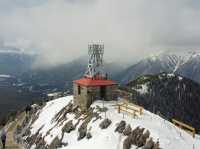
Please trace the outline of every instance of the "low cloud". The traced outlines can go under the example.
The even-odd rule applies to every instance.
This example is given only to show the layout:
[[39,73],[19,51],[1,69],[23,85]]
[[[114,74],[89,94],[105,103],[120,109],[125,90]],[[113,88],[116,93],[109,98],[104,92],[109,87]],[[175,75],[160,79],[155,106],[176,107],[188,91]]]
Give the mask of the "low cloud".
[[36,64],[40,66],[50,66],[64,63],[73,59],[87,54],[87,45],[90,43],[105,43],[105,56],[107,60],[116,61],[132,61],[140,59],[154,53],[167,50],[185,50],[198,49],[200,45],[200,16],[200,2],[197,0],[170,0],[166,1],[158,0],[86,0],[40,0],[36,2],[33,0],[5,0],[0,0],[0,43],[6,46],[13,46],[21,49],[26,52],[37,53],[39,56]]

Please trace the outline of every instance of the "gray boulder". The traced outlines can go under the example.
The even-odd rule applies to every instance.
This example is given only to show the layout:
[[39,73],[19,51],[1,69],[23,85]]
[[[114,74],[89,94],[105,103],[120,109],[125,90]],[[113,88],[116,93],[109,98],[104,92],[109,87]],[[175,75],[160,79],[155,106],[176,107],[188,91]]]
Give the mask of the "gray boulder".
[[142,148],[143,149],[153,149],[154,145],[154,142],[151,137],[147,142]]
[[136,127],[129,135],[124,141],[123,144],[123,149],[130,149],[132,144],[136,145],[136,140],[138,132],[140,131],[140,127]]
[[143,136],[144,128],[140,128],[137,133],[136,136],[134,144],[141,147],[141,145],[140,145],[142,140],[139,139]]
[[131,126],[129,125],[131,124],[127,125],[123,132],[124,135],[127,136],[131,134],[132,130]]
[[74,127],[73,123],[71,119],[70,121],[66,123],[64,127],[62,129],[63,132],[65,132],[69,133],[75,129],[75,125]]
[[[57,148],[62,147],[62,143],[60,139],[57,137],[52,141],[52,142],[50,146],[49,145],[49,149],[53,149]],[[42,144],[42,146],[43,146],[43,145]]]
[[65,146],[69,146],[68,145],[67,141],[66,143],[62,142],[61,145],[62,146],[67,147]]
[[123,149],[130,149],[132,144],[132,142],[131,137],[128,137],[124,140],[123,145]]
[[132,144],[136,145],[137,141],[137,138],[140,131],[140,127],[139,126],[137,127],[133,130],[129,136]]
[[128,137],[130,139],[130,143],[136,145],[136,146],[140,145],[141,147],[140,143],[141,145],[140,140],[140,138],[143,134],[144,128],[136,127],[131,133]]
[[145,138],[149,138],[150,136],[150,131],[148,129],[144,134],[144,135]]
[[78,139],[79,140],[83,139],[86,135],[87,133],[87,123],[83,122],[79,128],[78,129],[79,134]]
[[158,141],[154,144],[153,149],[161,149],[160,146],[159,141]]
[[141,135],[137,141],[137,144],[135,144],[139,147],[141,147],[145,145],[147,138],[149,138],[150,134],[151,133],[147,130],[144,134]]
[[81,128],[80,130],[79,128],[79,133],[78,140],[79,140],[83,139],[86,135],[87,133],[87,129],[85,128]]
[[86,136],[87,139],[91,139],[92,137],[91,133],[89,131]]
[[101,122],[99,126],[101,129],[105,129],[109,127],[109,125],[113,122],[107,118],[105,119]]
[[[39,149],[46,149],[45,145],[46,147],[46,142],[44,141],[44,137],[43,139],[41,136],[37,138],[35,144],[36,144],[36,148]],[[60,142],[60,141],[57,136],[52,142],[49,148],[50,149],[56,148],[56,147]]]
[[122,133],[124,130],[126,126],[126,122],[122,120],[119,124],[115,130],[115,132],[117,132]]

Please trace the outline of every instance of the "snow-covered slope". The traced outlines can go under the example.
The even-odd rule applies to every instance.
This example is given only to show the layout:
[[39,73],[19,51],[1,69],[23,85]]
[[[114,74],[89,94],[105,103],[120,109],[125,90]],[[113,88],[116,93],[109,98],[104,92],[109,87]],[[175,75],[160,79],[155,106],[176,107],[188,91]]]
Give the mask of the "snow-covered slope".
[[[41,138],[44,140],[43,147],[44,149],[46,145],[51,145],[57,136],[59,140],[62,138],[61,142],[64,144],[69,144],[66,146],[61,146],[57,148],[64,149],[79,149],[84,148],[107,149],[123,149],[123,142],[126,136],[115,131],[116,126],[121,120],[125,120],[127,124],[130,124],[133,129],[139,126],[143,128],[150,130],[150,135],[154,141],[159,140],[161,148],[166,149],[173,149],[177,148],[184,149],[191,149],[194,145],[195,149],[200,148],[200,141],[198,138],[194,138],[189,134],[181,130],[169,122],[156,115],[153,114],[145,110],[143,115],[139,115],[135,118],[133,118],[127,114],[118,113],[115,106],[112,106],[117,103],[115,101],[105,102],[104,104],[108,109],[106,116],[104,112],[100,113],[102,119],[98,119],[95,121],[90,121],[87,126],[87,130],[89,130],[93,138],[89,139],[84,138],[78,141],[78,127],[82,124],[81,120],[76,129],[68,133],[63,133],[62,130],[66,123],[72,120],[73,124],[77,123],[76,115],[72,113],[66,113],[64,122],[54,118],[57,117],[62,117],[62,115],[58,116],[63,109],[65,107],[73,100],[73,96],[69,96],[61,98],[48,102],[37,114],[38,116],[36,120],[32,123],[29,137],[32,137],[32,141],[37,138]],[[112,121],[111,125],[106,129],[102,130],[99,126],[105,116],[109,119]],[[102,107],[102,101],[97,101],[91,106],[94,107],[98,106]],[[30,148],[33,149],[36,147],[36,144],[33,142]],[[137,148],[134,146],[132,146],[132,149]],[[96,107],[94,111],[97,111]],[[81,116],[83,119],[84,115]],[[24,138],[27,139],[27,137]]]

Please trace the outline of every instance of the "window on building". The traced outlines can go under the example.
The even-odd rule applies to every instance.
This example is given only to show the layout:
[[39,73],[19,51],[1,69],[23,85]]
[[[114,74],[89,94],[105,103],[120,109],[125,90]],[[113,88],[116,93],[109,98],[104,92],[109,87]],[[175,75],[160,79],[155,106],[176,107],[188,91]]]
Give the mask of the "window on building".
[[81,92],[81,88],[82,87],[78,86],[78,93],[80,96]]

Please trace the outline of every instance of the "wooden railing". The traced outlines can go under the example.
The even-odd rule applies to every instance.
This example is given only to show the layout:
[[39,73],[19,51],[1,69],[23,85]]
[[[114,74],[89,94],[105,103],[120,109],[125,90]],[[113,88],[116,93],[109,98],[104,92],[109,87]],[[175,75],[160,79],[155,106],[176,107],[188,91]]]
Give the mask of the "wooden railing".
[[132,103],[126,102],[124,102],[120,104],[117,104],[118,109],[118,113],[125,112],[131,114],[134,118],[136,115],[136,113],[140,113],[138,114],[141,115],[143,114],[143,110],[144,108],[140,106],[136,105]]
[[187,132],[192,133],[192,136],[195,137],[196,132],[195,128],[192,127],[186,124],[175,119],[172,119],[173,124],[182,129],[186,131]]
[[144,108],[140,106],[133,103],[131,103],[127,100],[124,100],[124,104],[127,106],[129,106],[136,110],[136,112],[138,112],[141,116],[143,114]]

